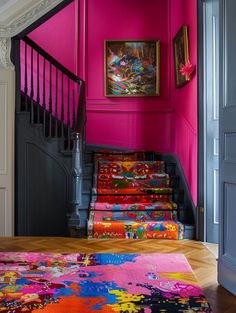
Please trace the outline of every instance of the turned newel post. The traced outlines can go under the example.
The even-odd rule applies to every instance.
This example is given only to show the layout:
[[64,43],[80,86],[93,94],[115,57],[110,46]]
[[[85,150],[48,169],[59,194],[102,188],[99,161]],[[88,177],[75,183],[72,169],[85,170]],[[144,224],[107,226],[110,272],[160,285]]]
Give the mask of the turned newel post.
[[82,203],[82,162],[81,158],[82,152],[80,148],[81,145],[80,140],[81,142],[81,137],[79,133],[73,133],[72,137],[73,141],[72,159],[71,178],[71,202],[70,200],[71,208],[71,212],[69,216],[68,223],[70,234],[72,236],[79,237],[80,215],[79,208]]

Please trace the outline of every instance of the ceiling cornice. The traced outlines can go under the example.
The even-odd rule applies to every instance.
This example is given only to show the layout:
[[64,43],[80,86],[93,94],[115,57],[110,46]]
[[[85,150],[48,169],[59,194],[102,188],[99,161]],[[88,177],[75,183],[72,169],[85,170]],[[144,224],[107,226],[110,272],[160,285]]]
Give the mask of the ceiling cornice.
[[17,0],[11,1],[9,0],[9,3],[12,2],[12,6],[8,5],[4,10],[4,5],[0,11],[0,37],[5,38],[13,37],[25,29],[30,25],[36,21],[41,17],[63,1],[64,0]]
[[14,66],[11,61],[10,55],[11,49],[11,39],[9,38],[0,38],[0,70],[5,69],[10,70],[14,70]]

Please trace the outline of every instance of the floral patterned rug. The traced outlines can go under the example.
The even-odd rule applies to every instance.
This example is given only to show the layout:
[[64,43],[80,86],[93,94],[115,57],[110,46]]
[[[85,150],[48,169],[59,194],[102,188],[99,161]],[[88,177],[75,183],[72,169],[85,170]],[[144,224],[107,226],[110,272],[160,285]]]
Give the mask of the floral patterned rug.
[[91,313],[171,313],[176,312],[181,313],[212,312],[208,303],[192,272],[191,268],[183,254],[56,254],[34,253],[0,253],[0,312],[7,313],[27,313],[31,312],[38,313]]

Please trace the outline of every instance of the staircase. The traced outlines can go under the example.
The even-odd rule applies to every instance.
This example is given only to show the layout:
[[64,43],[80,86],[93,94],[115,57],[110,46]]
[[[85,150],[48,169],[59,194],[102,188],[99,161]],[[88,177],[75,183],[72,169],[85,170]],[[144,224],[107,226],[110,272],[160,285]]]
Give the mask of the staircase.
[[15,63],[17,72],[16,139],[16,235],[27,236],[67,236],[84,237],[95,238],[170,238],[175,239],[194,238],[194,206],[180,165],[177,158],[173,155],[145,152],[115,151],[107,148],[101,152],[101,147],[85,146],[85,126],[86,118],[84,88],[84,82],[70,72],[26,36],[17,47],[21,48],[16,52],[21,56],[21,60]]
[[82,158],[85,146],[84,140],[86,116],[85,108],[84,85],[83,81],[65,68],[44,50],[26,36],[17,45],[15,64],[17,73],[16,120],[16,225],[15,234],[23,236],[66,236],[78,234],[80,221],[79,211],[83,209],[82,200]]
[[184,202],[184,189],[180,190],[180,178],[176,173],[175,167],[177,163],[172,163],[161,160],[155,160],[158,156],[154,153],[134,152],[116,152],[110,153],[95,153],[95,169],[92,193],[92,197],[88,222],[88,238],[114,238],[141,239],[145,238],[168,239],[194,239],[194,225],[191,207],[187,206],[187,201]]

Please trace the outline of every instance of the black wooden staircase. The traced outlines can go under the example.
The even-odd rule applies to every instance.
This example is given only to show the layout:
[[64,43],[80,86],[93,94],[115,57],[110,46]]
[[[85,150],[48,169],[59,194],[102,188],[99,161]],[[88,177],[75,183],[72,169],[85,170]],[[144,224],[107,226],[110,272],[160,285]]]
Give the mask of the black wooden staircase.
[[174,155],[165,155],[152,152],[111,151],[110,150],[94,151],[95,170],[88,223],[88,237],[105,239],[110,238],[124,238],[141,239],[145,238],[168,239],[194,239],[194,207],[179,163]]
[[[17,52],[20,56],[20,62],[15,62],[17,72],[16,131],[16,187],[16,235],[47,236],[72,236],[87,237],[87,221],[89,214],[89,206],[91,199],[91,191],[93,186],[94,160],[95,156],[102,147],[86,146],[85,141],[86,107],[85,108],[84,82],[69,71],[35,43],[27,37],[20,42]],[[194,206],[180,165],[175,155],[160,154],[153,152],[145,152],[146,158],[153,161],[160,160],[165,161],[165,171],[171,176],[172,200],[178,204],[178,218],[185,226],[185,238],[194,238]],[[106,147],[107,154],[112,152]]]
[[84,86],[84,82],[64,67],[45,51],[29,38],[25,37],[18,46],[18,53],[20,57],[20,61],[16,67],[18,71],[17,90],[18,94],[16,106],[16,235],[37,235],[62,236],[77,233],[80,222],[80,215],[79,211],[83,209],[82,204],[82,158],[85,145],[85,124],[86,120]]

